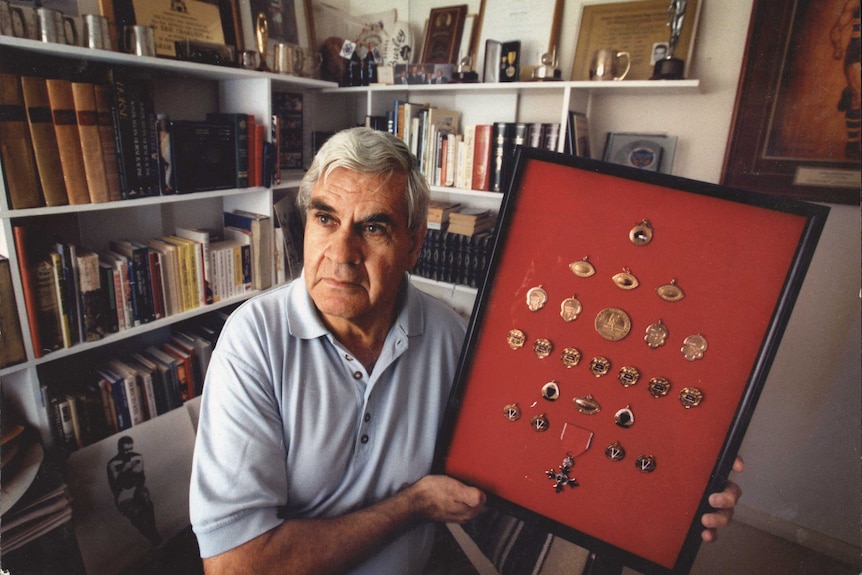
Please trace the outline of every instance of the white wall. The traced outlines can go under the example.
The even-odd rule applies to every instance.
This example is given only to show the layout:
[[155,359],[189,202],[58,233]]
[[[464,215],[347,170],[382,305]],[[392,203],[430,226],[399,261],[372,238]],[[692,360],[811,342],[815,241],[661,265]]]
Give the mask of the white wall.
[[[741,450],[746,462],[746,472],[735,478],[745,492],[737,513],[737,519],[855,563],[859,563],[862,462],[862,389],[860,325],[860,260],[860,211],[858,206],[834,206],[787,330]],[[700,94],[673,96],[604,96],[593,100],[590,111],[593,139],[600,150],[607,132],[628,130],[669,132],[679,137],[674,174],[715,183],[720,179],[753,0],[704,0],[690,75],[702,81]],[[443,0],[413,0],[385,1],[331,0],[327,1],[357,15],[395,6],[401,19],[409,19],[419,45],[423,24],[431,7],[452,4]],[[565,0],[559,56],[564,79],[568,79],[574,52],[582,0]],[[478,12],[479,0],[469,0],[470,12]]]

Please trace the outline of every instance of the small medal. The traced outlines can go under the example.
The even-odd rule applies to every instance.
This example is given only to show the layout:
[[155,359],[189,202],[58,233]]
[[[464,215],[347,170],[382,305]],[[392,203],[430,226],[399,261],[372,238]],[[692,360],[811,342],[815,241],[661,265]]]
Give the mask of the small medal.
[[571,368],[575,366],[579,363],[581,359],[581,355],[580,351],[572,347],[568,347],[563,349],[561,356],[561,360],[563,364],[567,368]]
[[664,345],[669,334],[669,331],[660,319],[658,322],[654,323],[647,327],[645,337],[644,335],[644,340],[650,348],[655,349]]
[[701,389],[694,387],[686,387],[680,391],[679,400],[686,409],[697,407],[703,401],[704,395]]
[[660,398],[666,396],[669,392],[671,385],[668,379],[661,377],[653,377],[648,384],[648,389],[653,398]]
[[564,321],[569,322],[574,321],[582,311],[582,305],[580,301],[573,296],[562,301],[560,314]]
[[558,472],[551,470],[546,471],[547,477],[555,482],[553,487],[558,494],[567,486],[572,488],[580,485],[574,477],[568,477],[574,464],[574,459],[570,456],[567,455],[560,466],[560,471]]
[[652,473],[656,468],[656,461],[654,456],[650,455],[641,455],[636,459],[635,464],[637,469],[643,473]]
[[590,371],[595,377],[599,377],[603,376],[607,374],[610,368],[610,362],[607,358],[600,356],[596,356],[591,360],[590,365]]
[[541,285],[528,289],[526,296],[527,307],[532,311],[537,311],[542,308],[546,304],[548,297],[547,293]]
[[624,366],[619,370],[618,377],[619,382],[625,387],[629,387],[636,384],[640,377],[640,371],[631,366]]
[[551,401],[555,401],[559,398],[560,392],[559,387],[556,381],[551,381],[543,385],[541,393],[544,399]]
[[544,359],[550,354],[553,349],[553,345],[549,340],[544,338],[540,338],[535,341],[533,347],[534,352],[539,359]]
[[544,413],[539,415],[535,416],[531,419],[531,425],[534,430],[538,432],[542,432],[546,431],[549,427],[549,421]]
[[630,230],[629,234],[629,238],[632,243],[637,246],[642,246],[650,243],[653,237],[653,230],[650,222],[646,219],[644,219]]
[[629,405],[624,408],[619,410],[615,413],[614,420],[615,424],[621,427],[626,428],[631,427],[634,423],[634,415]]
[[626,290],[632,290],[639,286],[639,282],[635,276],[631,272],[629,268],[625,268],[623,272],[616,274],[612,277],[613,282],[621,289]]
[[517,329],[513,329],[508,332],[507,337],[507,342],[511,349],[515,350],[519,349],[523,347],[526,341],[526,336],[523,331]]
[[577,276],[583,278],[590,277],[596,273],[594,266],[589,262],[587,257],[582,258],[584,259],[569,264],[570,270]]
[[606,457],[612,461],[620,461],[624,459],[626,453],[625,450],[618,441],[612,444],[611,444],[606,447],[605,452]]
[[708,349],[708,345],[704,336],[700,334],[696,334],[687,337],[684,342],[681,352],[688,361],[694,361],[702,359],[706,350]]
[[520,419],[522,413],[520,408],[517,403],[512,403],[504,406],[503,413],[507,420],[512,421],[516,421]]
[[685,295],[682,289],[676,285],[676,279],[670,281],[670,283],[659,286],[656,291],[660,298],[669,302],[675,302],[684,299]]
[[601,408],[598,402],[594,399],[592,395],[586,395],[586,396],[574,398],[573,402],[580,413],[588,415],[593,415],[601,411]]

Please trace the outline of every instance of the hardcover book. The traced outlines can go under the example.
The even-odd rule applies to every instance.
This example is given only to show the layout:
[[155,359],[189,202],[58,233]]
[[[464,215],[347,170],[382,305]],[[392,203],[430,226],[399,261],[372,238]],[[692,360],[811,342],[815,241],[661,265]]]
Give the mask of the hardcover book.
[[107,202],[110,197],[105,166],[103,159],[101,138],[94,85],[86,82],[72,82],[71,87],[77,123],[85,174],[91,203]]
[[175,120],[170,122],[171,146],[171,163],[177,193],[181,193],[234,188],[237,182],[237,162],[235,129],[233,124],[221,122],[179,121]]
[[122,199],[122,183],[120,177],[118,160],[116,135],[114,130],[111,91],[109,86],[102,84],[94,84],[96,104],[96,109],[102,155],[105,171],[105,175],[108,187],[108,201],[116,201]]
[[26,359],[26,355],[16,301],[14,293],[9,259],[0,255],[0,368],[22,362]]
[[85,169],[72,89],[71,82],[67,80],[48,78],[46,82],[54,125],[69,203],[74,205],[91,203],[91,201]]
[[36,164],[33,154],[24,102],[18,77],[11,74],[0,74],[0,148],[0,155],[3,161],[3,169],[5,173],[8,198],[12,209],[20,209],[41,206],[42,200],[36,175]]
[[68,201],[57,139],[53,123],[45,78],[33,76],[21,76],[21,82],[24,99],[27,109],[27,116],[35,158],[46,206],[68,205]]
[[120,68],[115,68],[110,72],[113,97],[112,116],[117,145],[118,165],[122,185],[123,199],[128,199],[159,195],[158,160],[155,112],[149,89],[149,79]]
[[240,188],[249,187],[249,133],[248,114],[240,113],[210,113],[206,115],[209,122],[232,123],[234,126],[236,160],[236,183],[235,187]]

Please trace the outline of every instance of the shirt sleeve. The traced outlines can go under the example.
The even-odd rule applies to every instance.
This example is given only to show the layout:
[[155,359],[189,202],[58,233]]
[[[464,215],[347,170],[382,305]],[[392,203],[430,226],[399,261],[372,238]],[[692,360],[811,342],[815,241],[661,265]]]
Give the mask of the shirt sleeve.
[[190,515],[193,528],[197,536],[202,558],[222,553],[250,540],[278,526],[283,521],[277,517],[277,508],[285,504],[287,490],[282,424],[266,364],[262,363],[263,353],[252,323],[232,316],[222,333],[212,356],[203,393],[190,488]]

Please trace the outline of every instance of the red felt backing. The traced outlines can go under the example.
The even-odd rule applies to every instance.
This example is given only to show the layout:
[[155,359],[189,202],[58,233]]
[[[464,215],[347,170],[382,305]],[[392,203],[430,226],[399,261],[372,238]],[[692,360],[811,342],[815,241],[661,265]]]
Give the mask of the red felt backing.
[[[461,406],[445,463],[446,471],[520,506],[668,568],[675,564],[748,382],[806,222],[805,217],[551,163],[528,160],[502,254],[491,282],[473,354],[462,374]],[[593,321],[600,310],[613,305],[631,315],[631,333],[619,342],[607,341],[597,334]],[[546,471],[557,471],[567,453],[576,456],[571,474],[580,485],[557,493]],[[702,333],[710,345],[700,361],[687,361],[680,350],[686,336]],[[644,341],[645,329],[660,319],[671,333],[665,345],[651,350]],[[629,230],[644,219],[649,219],[655,234],[650,244],[636,247],[629,239]],[[560,301],[575,295],[584,308],[577,320],[567,324],[560,316]],[[548,293],[548,305],[535,313],[526,306],[526,291],[540,284]],[[698,407],[686,410],[677,397],[685,386],[699,387],[706,397]],[[675,280],[686,296],[678,303],[660,300],[654,288]],[[592,416],[578,413],[572,398],[589,394],[599,402],[602,411]],[[646,384],[654,376],[669,378],[672,388],[666,398],[652,398]],[[641,284],[632,291],[621,290],[610,279],[627,267]],[[635,385],[625,389],[615,377],[622,366],[635,366],[642,375]],[[589,372],[589,361],[598,354],[611,360],[610,374],[597,378]],[[582,279],[571,272],[568,265],[587,256],[598,273]],[[579,365],[567,369],[560,360],[561,349],[572,346],[583,354]],[[614,412],[629,405],[636,420],[631,428],[621,428],[614,423]],[[527,334],[526,346],[515,351],[507,344],[507,333],[515,327]],[[540,360],[531,348],[537,338],[549,338],[554,348],[549,357]],[[642,454],[654,455],[657,465],[654,473],[642,473],[634,462]],[[542,385],[556,379],[561,397],[552,403],[541,396]],[[627,454],[617,463],[605,457],[606,445],[619,441]],[[514,423],[504,418],[504,405],[517,402],[524,415]],[[551,424],[547,432],[537,432],[530,426],[532,416],[544,413]]]

